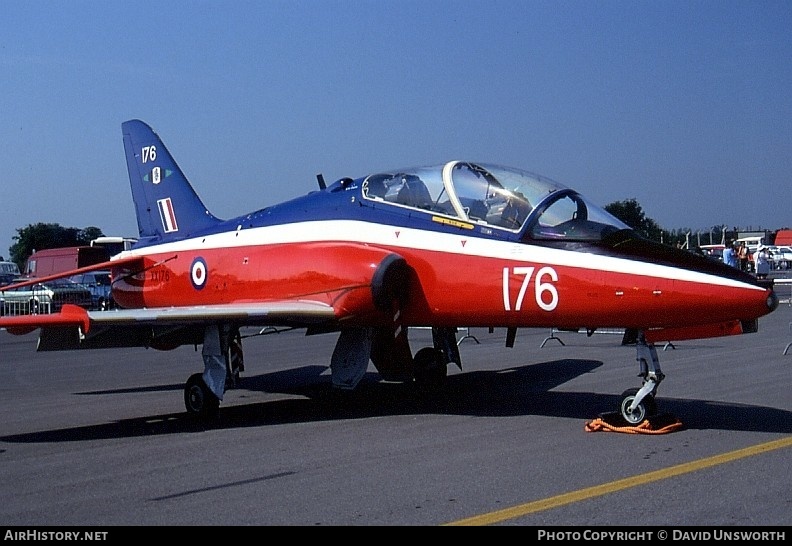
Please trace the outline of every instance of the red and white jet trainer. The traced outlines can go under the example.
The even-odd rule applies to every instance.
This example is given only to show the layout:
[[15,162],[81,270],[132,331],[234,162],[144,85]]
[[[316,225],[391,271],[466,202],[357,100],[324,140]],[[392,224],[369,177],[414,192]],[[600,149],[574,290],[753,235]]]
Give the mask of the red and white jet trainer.
[[[653,342],[752,333],[761,317],[776,309],[778,301],[771,287],[738,270],[706,258],[647,239],[570,188],[523,170],[457,160],[429,167],[391,170],[356,178],[343,178],[326,187],[320,175],[318,191],[224,221],[215,217],[206,208],[156,133],[139,119],[122,123],[123,140],[139,230],[139,242],[107,262],[77,271],[111,268],[117,310],[94,312],[70,305],[51,315],[4,316],[0,322],[10,333],[26,333],[40,328],[38,351],[136,346],[166,349],[185,344],[202,345],[204,371],[190,376],[183,392],[188,413],[204,415],[216,413],[226,388],[236,380],[242,367],[240,328],[275,326],[305,328],[308,334],[337,332],[339,337],[330,362],[333,386],[354,389],[371,361],[383,379],[434,383],[446,377],[448,363],[462,364],[456,340],[457,327],[506,327],[508,347],[513,345],[517,328],[599,329],[620,327],[635,334],[642,386],[624,391],[618,410],[629,423],[638,423],[656,411],[654,396],[663,376]],[[434,344],[413,354],[407,340],[410,327],[431,327]]]

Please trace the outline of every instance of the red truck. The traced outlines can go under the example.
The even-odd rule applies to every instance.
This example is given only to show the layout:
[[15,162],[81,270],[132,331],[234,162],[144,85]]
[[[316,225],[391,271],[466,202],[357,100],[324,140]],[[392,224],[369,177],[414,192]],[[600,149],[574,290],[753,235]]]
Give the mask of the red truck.
[[792,246],[792,230],[787,229],[777,230],[773,244],[777,246]]
[[83,267],[109,260],[109,253],[106,248],[94,246],[76,246],[41,250],[35,252],[27,259],[24,274],[30,277],[42,277]]

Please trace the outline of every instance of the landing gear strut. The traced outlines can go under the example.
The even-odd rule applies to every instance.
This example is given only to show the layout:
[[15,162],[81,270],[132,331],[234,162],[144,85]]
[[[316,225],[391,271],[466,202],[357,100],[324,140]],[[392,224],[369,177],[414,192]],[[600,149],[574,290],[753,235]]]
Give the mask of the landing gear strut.
[[642,387],[629,389],[623,392],[619,407],[620,414],[627,422],[633,425],[639,424],[647,418],[656,415],[657,409],[655,397],[658,386],[665,377],[661,370],[656,350],[653,344],[647,343],[643,332],[640,332],[637,337],[636,345],[637,357],[640,369],[639,377],[643,379]]

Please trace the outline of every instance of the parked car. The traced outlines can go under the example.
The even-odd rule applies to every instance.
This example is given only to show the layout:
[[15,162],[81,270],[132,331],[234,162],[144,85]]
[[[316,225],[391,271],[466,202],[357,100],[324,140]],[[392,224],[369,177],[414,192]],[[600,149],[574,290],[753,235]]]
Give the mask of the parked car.
[[0,289],[0,308],[2,313],[7,315],[32,314],[45,314],[58,312],[65,303],[69,303],[89,309],[92,304],[91,292],[86,288],[68,279],[59,279],[51,281],[38,283],[9,290]]
[[101,270],[75,275],[69,279],[85,287],[91,292],[92,298],[92,309],[97,310],[104,310],[111,309],[115,307],[111,292],[111,278],[110,271],[106,270]]
[[726,246],[722,244],[712,244],[710,245],[701,245],[698,247],[700,251],[703,255],[712,259],[716,261],[723,261],[723,252]]
[[13,281],[15,279],[21,275],[19,268],[17,264],[13,262],[4,261],[0,261],[0,286],[10,285]]

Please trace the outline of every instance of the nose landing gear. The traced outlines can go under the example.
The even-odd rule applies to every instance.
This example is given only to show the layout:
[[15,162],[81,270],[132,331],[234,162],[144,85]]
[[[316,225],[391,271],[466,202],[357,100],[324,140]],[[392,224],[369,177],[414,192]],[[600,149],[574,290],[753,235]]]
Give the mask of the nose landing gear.
[[655,399],[656,392],[660,383],[665,377],[661,370],[656,350],[653,344],[647,343],[644,335],[641,331],[638,335],[636,343],[637,359],[640,369],[639,377],[643,378],[643,384],[641,388],[632,388],[622,392],[619,410],[621,417],[631,425],[636,425],[657,414],[657,405]]

